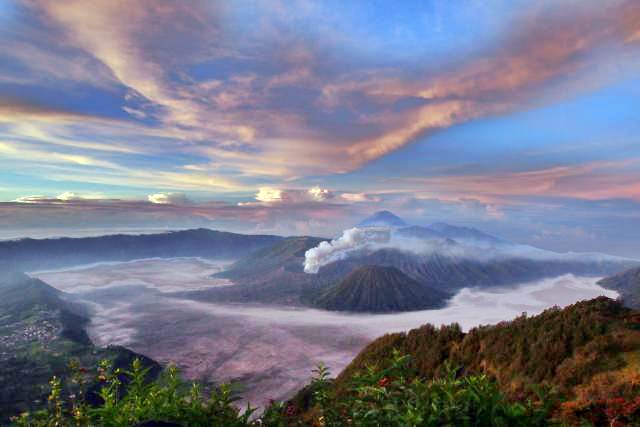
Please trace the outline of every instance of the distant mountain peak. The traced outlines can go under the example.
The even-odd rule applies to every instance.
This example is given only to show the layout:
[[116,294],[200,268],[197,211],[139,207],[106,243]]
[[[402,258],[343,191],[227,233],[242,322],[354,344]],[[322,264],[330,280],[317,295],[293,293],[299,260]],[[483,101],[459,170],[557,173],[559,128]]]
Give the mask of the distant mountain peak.
[[357,227],[404,227],[408,224],[402,219],[388,210],[383,210],[374,213],[374,214],[366,218],[357,225]]

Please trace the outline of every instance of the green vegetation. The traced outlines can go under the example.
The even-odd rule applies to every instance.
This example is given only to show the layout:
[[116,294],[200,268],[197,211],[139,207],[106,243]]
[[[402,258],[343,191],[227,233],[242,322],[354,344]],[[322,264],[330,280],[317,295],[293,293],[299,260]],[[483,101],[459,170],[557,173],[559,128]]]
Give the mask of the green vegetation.
[[316,306],[329,310],[364,312],[394,312],[435,308],[442,306],[449,295],[439,290],[428,287],[417,282],[394,267],[366,266],[357,269],[336,285],[331,287],[322,293],[314,302]]
[[637,313],[610,299],[601,297],[593,300],[581,302],[564,309],[552,308],[535,317],[522,316],[512,321],[473,329],[466,334],[456,325],[437,328],[427,325],[406,333],[386,335],[373,342],[362,351],[337,379],[335,387],[340,394],[347,394],[351,380],[371,366],[389,366],[397,350],[412,357],[410,365],[414,370],[416,378],[429,379],[441,377],[452,366],[460,366],[462,375],[490,375],[509,398],[519,400],[535,397],[536,387],[552,388],[564,402],[556,415],[568,420],[592,419],[594,426],[610,420],[640,422],[640,318]]
[[[77,313],[63,295],[42,282],[21,274],[6,274],[0,278],[0,424],[8,421],[10,415],[26,413],[13,421],[22,426],[130,426],[145,420],[161,420],[187,426],[223,425],[228,426],[318,426],[545,425],[552,424],[583,425],[640,425],[640,314],[604,297],[582,302],[563,309],[554,308],[534,317],[523,315],[512,321],[474,329],[464,334],[458,325],[435,327],[429,324],[406,333],[386,335],[368,345],[335,380],[329,379],[329,373],[320,366],[312,383],[287,402],[272,403],[259,415],[253,408],[239,409],[233,404],[238,399],[227,384],[205,391],[197,385],[182,384],[175,368],[169,368],[156,380],[160,366],[123,348],[94,348],[84,331],[85,318]],[[98,370],[81,368],[98,365]]]
[[75,364],[71,384],[63,384],[57,377],[51,380],[47,409],[32,413],[25,413],[12,420],[18,426],[30,427],[61,426],[130,426],[150,420],[176,423],[183,426],[308,426],[431,426],[454,425],[497,426],[531,426],[544,425],[549,415],[553,402],[541,394],[540,399],[523,402],[510,402],[487,376],[458,377],[453,369],[444,377],[430,382],[414,378],[409,368],[408,357],[396,353],[391,365],[385,369],[377,370],[373,368],[355,378],[346,397],[336,398],[328,371],[320,365],[311,385],[310,411],[304,412],[294,402],[272,403],[259,417],[251,407],[241,411],[232,404],[236,399],[230,386],[224,385],[208,393],[203,393],[196,383],[189,386],[180,382],[176,369],[170,367],[155,383],[146,382],[148,372],[138,360],[134,361],[130,370],[115,369],[106,362],[102,362],[95,374],[102,385],[97,392],[100,397],[100,404],[93,406],[87,403],[87,372]]
[[[535,317],[524,316],[493,326],[476,328],[465,334],[455,325],[438,328],[428,325],[404,334],[391,334],[374,341],[334,381],[324,366],[319,366],[311,383],[288,402],[273,402],[260,415],[253,408],[237,409],[232,386],[224,385],[204,393],[197,385],[182,384],[175,368],[169,368],[156,382],[148,382],[148,370],[137,360],[128,371],[103,362],[92,377],[76,365],[66,381],[52,380],[47,409],[23,415],[13,421],[20,426],[131,426],[147,420],[171,422],[184,426],[401,426],[537,426],[548,425],[611,426],[640,425],[640,315],[607,298],[598,298],[562,309],[550,309]],[[97,400],[83,388],[92,381],[98,381]]]
[[[87,366],[95,365],[102,359],[113,359],[115,366],[128,366],[137,355],[122,347],[97,348],[93,346],[84,329],[87,319],[73,312],[71,304],[61,298],[63,294],[43,282],[20,273],[5,273],[0,276],[0,385],[0,424],[6,422],[10,416],[24,411],[38,409],[46,404],[48,392],[48,382],[53,375],[65,379],[68,373],[67,365],[74,359]],[[152,374],[157,374],[161,367],[148,358],[141,358],[144,364],[152,369]]]

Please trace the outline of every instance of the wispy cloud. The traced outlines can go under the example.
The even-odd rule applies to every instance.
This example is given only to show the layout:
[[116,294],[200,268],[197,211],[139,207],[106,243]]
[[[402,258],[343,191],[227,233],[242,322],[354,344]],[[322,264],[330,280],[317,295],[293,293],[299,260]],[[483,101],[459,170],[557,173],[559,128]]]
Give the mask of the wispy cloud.
[[[553,4],[535,8],[521,16],[497,44],[447,67],[428,70],[419,63],[400,73],[399,68],[374,66],[368,68],[335,60],[334,45],[304,38],[295,42],[287,31],[264,30],[262,41],[249,36],[233,41],[224,28],[231,6],[224,7],[205,2],[134,2],[104,1],[90,2],[41,0],[32,4],[68,44],[109,69],[109,76],[129,91],[122,107],[132,121],[151,119],[158,125],[147,129],[151,136],[173,140],[178,150],[187,150],[228,165],[247,175],[291,178],[311,174],[350,171],[433,132],[477,118],[510,112],[544,101],[552,87],[565,94],[619,75],[615,64],[638,53],[638,36],[640,29],[640,9],[633,1],[618,1],[605,5],[588,5],[578,8]],[[216,65],[236,64],[237,71],[215,75]],[[284,27],[291,24],[273,8],[271,19]],[[211,77],[204,78],[193,73],[193,67],[210,68]]]
[[422,188],[433,194],[440,194],[458,198],[471,197],[483,200],[496,200],[508,203],[509,198],[538,196],[557,197],[566,197],[592,200],[618,198],[624,198],[640,200],[640,186],[636,178],[640,159],[630,159],[621,161],[605,161],[512,172],[439,176],[435,177],[408,179],[415,188]]

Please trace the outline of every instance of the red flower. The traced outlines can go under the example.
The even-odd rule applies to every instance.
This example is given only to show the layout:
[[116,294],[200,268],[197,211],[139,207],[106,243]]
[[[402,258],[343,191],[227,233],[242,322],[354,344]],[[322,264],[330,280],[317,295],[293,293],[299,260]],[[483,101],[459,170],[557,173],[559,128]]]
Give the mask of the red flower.
[[296,407],[293,405],[288,405],[285,411],[285,415],[289,417],[291,417],[295,415],[297,411]]
[[390,379],[387,377],[382,377],[378,382],[378,386],[383,388],[387,386],[390,382]]

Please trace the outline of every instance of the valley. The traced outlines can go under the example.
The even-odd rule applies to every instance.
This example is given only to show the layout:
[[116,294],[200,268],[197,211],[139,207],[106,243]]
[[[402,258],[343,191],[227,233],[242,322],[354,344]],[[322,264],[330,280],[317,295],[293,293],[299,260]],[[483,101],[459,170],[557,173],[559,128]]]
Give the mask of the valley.
[[335,374],[339,373],[369,341],[386,333],[404,331],[428,323],[437,325],[458,322],[465,331],[477,325],[491,324],[515,318],[523,312],[536,314],[553,305],[563,306],[602,295],[615,298],[616,292],[597,286],[597,277],[582,277],[569,274],[520,284],[510,287],[462,288],[448,300],[445,307],[438,309],[386,314],[363,314],[337,313],[294,305],[255,302],[242,304],[231,302],[198,300],[203,291],[235,287],[232,280],[221,278],[219,273],[229,266],[228,261],[214,261],[195,258],[152,259],[37,272],[31,274],[67,294],[70,299],[87,307],[91,319],[86,329],[96,345],[121,345],[147,356],[163,364],[175,363],[187,378],[209,382],[234,381],[242,384],[241,394],[255,406],[262,406],[267,400],[288,397],[307,383],[316,364],[322,360]]

